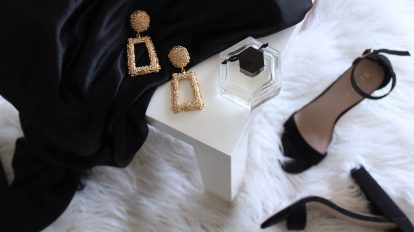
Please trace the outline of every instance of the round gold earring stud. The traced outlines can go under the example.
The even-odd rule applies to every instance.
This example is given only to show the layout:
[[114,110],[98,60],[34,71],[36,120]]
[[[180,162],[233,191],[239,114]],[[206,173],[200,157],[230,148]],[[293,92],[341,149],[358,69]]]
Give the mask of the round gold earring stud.
[[148,14],[145,11],[139,10],[135,11],[130,15],[130,22],[131,26],[138,34],[144,32],[149,29],[150,23],[150,18]]
[[174,66],[183,70],[189,63],[190,62],[190,58],[188,50],[185,47],[181,46],[174,46],[170,51],[168,55],[168,57],[170,61]]

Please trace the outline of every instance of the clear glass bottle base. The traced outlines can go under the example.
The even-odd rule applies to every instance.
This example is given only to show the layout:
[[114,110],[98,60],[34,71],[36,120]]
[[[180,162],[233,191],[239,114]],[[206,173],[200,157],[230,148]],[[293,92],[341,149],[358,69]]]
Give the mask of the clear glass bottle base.
[[[271,99],[279,94],[281,89],[281,76],[280,53],[276,50],[269,47],[266,47],[261,49],[263,52],[264,63],[265,65],[263,70],[258,75],[251,77],[246,75],[240,71],[240,65],[239,61],[228,62],[220,65],[220,95],[236,103],[249,108],[251,111],[260,105]],[[219,54],[222,61],[239,54],[251,46],[256,49],[260,49],[263,44],[251,37],[247,38]]]

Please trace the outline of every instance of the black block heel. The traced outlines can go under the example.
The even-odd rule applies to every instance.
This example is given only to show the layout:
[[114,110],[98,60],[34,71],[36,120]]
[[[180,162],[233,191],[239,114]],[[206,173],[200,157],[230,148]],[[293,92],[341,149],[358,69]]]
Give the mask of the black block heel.
[[370,203],[371,212],[383,215],[391,221],[397,225],[398,231],[403,232],[413,232],[414,228],[412,224],[407,217],[396,204],[381,187],[375,180],[367,171],[364,167],[360,167],[352,170],[351,175],[355,181],[360,187],[363,192]]

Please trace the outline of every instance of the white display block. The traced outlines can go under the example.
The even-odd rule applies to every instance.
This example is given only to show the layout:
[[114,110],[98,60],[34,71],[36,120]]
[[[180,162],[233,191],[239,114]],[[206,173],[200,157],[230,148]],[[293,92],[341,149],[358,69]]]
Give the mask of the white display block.
[[[244,175],[246,164],[248,131],[253,112],[220,96],[219,81],[219,55],[217,54],[194,67],[190,70],[197,74],[201,93],[206,107],[200,111],[173,113],[171,109],[171,87],[169,81],[156,90],[152,98],[146,113],[147,119],[149,124],[190,144],[194,147],[205,190],[225,200],[230,201],[235,197]],[[282,53],[282,63],[290,41],[302,25],[300,24],[274,34],[257,40],[267,44]],[[189,93],[181,93],[185,96]],[[190,89],[181,91],[192,91]]]

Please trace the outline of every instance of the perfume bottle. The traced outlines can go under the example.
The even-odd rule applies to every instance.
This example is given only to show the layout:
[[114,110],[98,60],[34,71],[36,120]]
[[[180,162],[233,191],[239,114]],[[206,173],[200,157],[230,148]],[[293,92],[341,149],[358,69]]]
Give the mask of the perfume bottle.
[[281,89],[281,68],[280,53],[276,50],[263,44],[251,37],[249,37],[220,53],[220,95],[236,103],[247,107],[252,110],[267,101],[278,95]]

